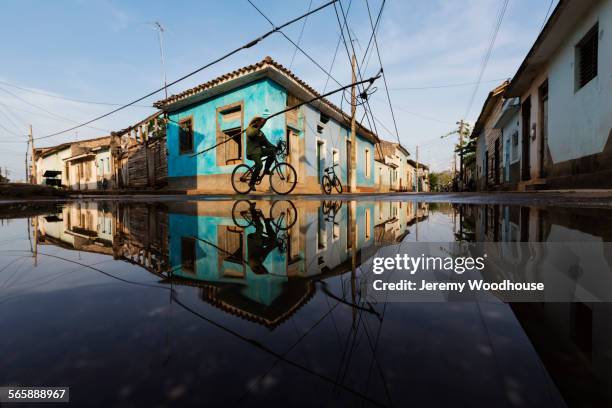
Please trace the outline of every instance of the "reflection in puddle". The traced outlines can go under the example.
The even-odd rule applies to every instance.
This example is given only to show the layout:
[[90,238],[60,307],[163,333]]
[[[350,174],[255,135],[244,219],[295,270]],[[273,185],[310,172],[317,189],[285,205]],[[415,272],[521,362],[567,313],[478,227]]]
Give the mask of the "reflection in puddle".
[[606,405],[610,403],[611,310],[607,303],[535,303],[467,302],[424,304],[372,304],[360,301],[359,264],[381,246],[417,242],[515,242],[612,241],[612,211],[489,205],[379,201],[240,201],[113,202],[75,202],[27,219],[11,220],[1,226],[4,236],[16,238],[0,243],[0,329],[7,334],[0,342],[5,350],[14,350],[0,378],[0,384],[70,384],[73,401],[86,401],[101,376],[108,379],[100,389],[99,404],[217,404],[228,400],[246,405],[287,402],[293,405],[357,405],[455,404],[458,398],[471,406],[523,406]]

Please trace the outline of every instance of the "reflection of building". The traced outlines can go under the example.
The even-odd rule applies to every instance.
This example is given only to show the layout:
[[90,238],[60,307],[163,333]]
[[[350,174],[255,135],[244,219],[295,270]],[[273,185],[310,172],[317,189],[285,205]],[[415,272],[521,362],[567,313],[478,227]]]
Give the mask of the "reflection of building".
[[109,255],[141,266],[158,274],[167,270],[167,228],[166,213],[155,206],[97,202],[66,204],[59,214],[37,217],[37,244],[42,245],[47,244],[56,245],[66,248]]
[[[609,323],[612,319],[611,303],[592,301],[597,298],[610,299],[612,259],[609,244],[612,240],[612,216],[608,209],[542,208],[488,205],[484,206],[466,206],[464,213],[474,221],[476,233],[475,242],[485,242],[485,252],[502,261],[488,264],[488,280],[512,278],[512,271],[523,270],[527,277],[533,276],[545,284],[545,294],[541,302],[513,303],[511,307],[551,376],[561,392],[568,406],[608,406],[612,396],[612,358],[612,334]],[[566,302],[551,301],[552,297],[561,294],[575,300]],[[582,249],[580,262],[576,264],[578,256],[571,253],[578,248]],[[587,263],[584,258],[585,253],[590,255]]]
[[[283,202],[291,209],[290,201],[279,201],[281,205],[266,201],[252,202],[264,217],[271,219],[272,230],[257,229],[249,212],[233,211],[234,202],[203,201],[193,202],[183,201],[157,205],[122,203],[77,203],[66,205],[60,214],[37,218],[37,243],[59,245],[66,248],[105,254],[143,267],[161,277],[162,282],[200,287],[200,299],[234,315],[274,328],[294,313],[315,294],[316,281],[351,271],[354,251],[357,264],[377,244],[386,244],[402,241],[410,224],[425,217],[426,204],[409,202],[380,204],[371,202],[322,204],[316,201],[302,201],[293,208],[295,223],[286,231],[276,226]],[[253,261],[267,244],[273,244],[260,259],[261,267]]]
[[[348,233],[349,207],[345,203],[332,214],[325,214],[319,202],[304,201],[297,204],[296,222],[287,232],[283,248],[275,248],[265,259],[263,264],[268,273],[255,273],[247,261],[253,243],[251,239],[256,230],[253,225],[243,228],[237,226],[232,217],[232,202],[223,203],[212,202],[175,203],[170,205],[169,225],[170,233],[169,249],[172,281],[202,287],[201,297],[208,302],[241,317],[258,322],[273,328],[295,312],[299,307],[310,299],[314,292],[314,280],[337,275],[350,270],[352,240]],[[373,245],[375,229],[375,207],[373,203],[360,203],[355,206],[354,242],[358,253],[365,247]],[[267,217],[270,212],[270,202],[258,201],[256,206]],[[276,230],[277,238],[285,234],[282,230]]]
[[386,245],[401,242],[409,232],[407,228],[416,222],[424,220],[427,216],[428,203],[418,202],[376,201],[375,205],[375,243],[378,245]]
[[112,210],[100,203],[77,203],[63,207],[61,214],[39,217],[38,222],[39,238],[37,243],[58,245],[66,248],[112,255],[113,230],[115,226]]

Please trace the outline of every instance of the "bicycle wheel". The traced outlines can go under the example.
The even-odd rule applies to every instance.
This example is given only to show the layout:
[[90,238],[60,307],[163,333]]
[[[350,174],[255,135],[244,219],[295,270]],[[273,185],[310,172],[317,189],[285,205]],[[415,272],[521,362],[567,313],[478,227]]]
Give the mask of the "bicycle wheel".
[[271,169],[271,173],[269,177],[271,189],[275,192],[282,195],[288,194],[295,188],[297,181],[297,174],[293,166],[286,162],[282,162],[277,164]]
[[251,191],[250,184],[251,179],[252,175],[252,168],[245,164],[241,164],[234,168],[232,173],[231,180],[232,186],[235,191],[240,194],[246,194]]
[[248,200],[236,200],[232,208],[232,218],[235,225],[242,228],[247,228],[252,224],[252,220],[250,214],[251,202]]
[[343,190],[342,184],[339,178],[335,175],[334,178],[334,186],[339,195],[340,194],[341,194]]
[[280,230],[286,230],[292,227],[296,223],[297,219],[297,210],[293,203],[289,200],[278,200],[274,201],[270,209],[270,214],[271,222]]
[[324,193],[328,195],[331,194],[332,188],[332,182],[328,175],[324,175],[322,178],[322,186]]

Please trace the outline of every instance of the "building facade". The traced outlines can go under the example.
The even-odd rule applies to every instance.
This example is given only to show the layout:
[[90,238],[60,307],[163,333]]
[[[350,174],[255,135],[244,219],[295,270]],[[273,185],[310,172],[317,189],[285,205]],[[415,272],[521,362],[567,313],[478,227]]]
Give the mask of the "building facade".
[[168,114],[167,137],[168,159],[168,183],[171,188],[178,188],[208,193],[233,193],[230,176],[235,166],[242,163],[253,164],[246,156],[246,141],[243,131],[254,116],[271,117],[262,130],[271,142],[286,141],[288,146],[287,161],[295,167],[299,179],[294,192],[321,193],[321,179],[325,168],[337,163],[336,172],[345,187],[348,183],[348,168],[350,164],[351,149],[355,149],[355,172],[357,191],[375,191],[374,162],[375,144],[378,140],[377,136],[359,124],[355,146],[351,145],[349,120],[347,115],[329,101],[322,99],[276,116],[271,115],[320,95],[281,65],[268,57],[259,63],[242,68],[154,104]]
[[567,1],[561,0],[515,75],[505,89],[499,94],[494,103],[488,98],[475,129],[474,137],[478,137],[477,145],[478,189],[502,188],[523,190],[536,189],[608,188],[612,186],[612,85],[610,77],[612,70],[612,0]]
[[110,135],[104,137],[62,144],[54,147],[36,149],[34,153],[32,174],[35,174],[34,183],[39,184],[49,184],[50,179],[59,180],[58,184],[68,189],[79,191],[109,189],[114,188],[114,165],[110,149]]

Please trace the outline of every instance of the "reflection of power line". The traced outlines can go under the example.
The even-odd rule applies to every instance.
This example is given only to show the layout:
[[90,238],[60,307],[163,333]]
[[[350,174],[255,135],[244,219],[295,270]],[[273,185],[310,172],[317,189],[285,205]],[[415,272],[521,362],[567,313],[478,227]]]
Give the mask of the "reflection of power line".
[[[230,328],[219,323],[205,316],[187,305],[178,299],[177,293],[170,287],[155,285],[124,279],[87,264],[54,255],[39,252],[39,254],[73,263],[94,270],[114,279],[127,283],[152,288],[156,288],[170,291],[173,302],[188,312],[227,333],[249,344],[262,351],[275,357],[279,360],[299,369],[318,378],[331,383],[356,396],[377,406],[385,406],[357,390],[343,384],[336,383],[334,379],[324,374],[319,373],[308,367],[286,358],[285,355],[274,351],[256,340],[247,337]],[[7,250],[2,252],[23,252],[30,253],[29,251],[17,250]]]

